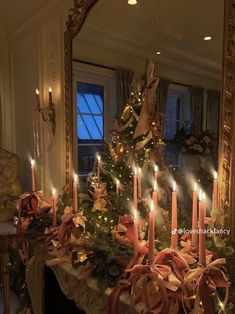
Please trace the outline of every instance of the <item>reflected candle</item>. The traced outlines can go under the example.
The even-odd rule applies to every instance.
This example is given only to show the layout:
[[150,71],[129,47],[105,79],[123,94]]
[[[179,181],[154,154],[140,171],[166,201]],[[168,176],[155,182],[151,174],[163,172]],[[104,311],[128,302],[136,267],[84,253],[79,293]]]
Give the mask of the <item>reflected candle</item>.
[[171,235],[171,247],[174,249],[176,249],[178,245],[178,229],[177,212],[177,198],[176,189],[176,185],[175,180],[173,185],[172,200],[172,218]]

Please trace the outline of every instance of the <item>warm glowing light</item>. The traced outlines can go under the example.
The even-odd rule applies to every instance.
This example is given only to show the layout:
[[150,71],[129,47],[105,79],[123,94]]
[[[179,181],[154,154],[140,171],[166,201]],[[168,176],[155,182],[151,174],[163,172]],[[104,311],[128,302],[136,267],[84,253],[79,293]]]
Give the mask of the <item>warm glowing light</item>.
[[77,183],[78,183],[78,175],[76,174],[74,174],[74,182]]
[[203,39],[206,41],[209,41],[213,38],[210,36],[205,36]]
[[159,171],[159,168],[156,164],[154,167],[154,171],[157,172]]
[[39,94],[39,89],[35,89],[37,90],[35,91],[38,96]]
[[157,182],[155,180],[154,185],[154,191],[157,191]]
[[218,175],[216,171],[214,173],[214,179],[217,180],[218,179]]
[[161,51],[157,51],[156,54],[159,55],[161,54]]
[[120,182],[117,178],[116,180],[116,184],[117,186],[121,183]]
[[142,168],[138,167],[138,172],[139,176],[141,173],[141,169]]
[[137,218],[137,213],[136,209],[133,209],[133,214],[135,221]]
[[137,167],[134,167],[134,174],[137,175]]
[[101,157],[100,154],[97,154],[97,159],[99,163],[101,161]]
[[154,203],[152,199],[150,209],[152,213],[154,210]]
[[197,183],[195,181],[194,186],[194,192],[198,191],[197,190]]
[[52,93],[52,89],[53,88],[49,87],[49,93]]
[[222,310],[224,309],[224,305],[219,299],[219,305]]
[[53,198],[56,194],[56,189],[54,188],[52,188],[52,192]]
[[205,200],[206,198],[205,193],[202,194],[202,199]]
[[202,191],[200,188],[199,195],[199,201],[201,202],[203,198]]
[[128,0],[128,4],[130,5],[134,5],[137,4],[137,0]]
[[173,185],[173,190],[175,193],[176,189],[176,182],[174,180]]
[[33,158],[31,161],[31,167],[34,167],[35,165],[35,160]]

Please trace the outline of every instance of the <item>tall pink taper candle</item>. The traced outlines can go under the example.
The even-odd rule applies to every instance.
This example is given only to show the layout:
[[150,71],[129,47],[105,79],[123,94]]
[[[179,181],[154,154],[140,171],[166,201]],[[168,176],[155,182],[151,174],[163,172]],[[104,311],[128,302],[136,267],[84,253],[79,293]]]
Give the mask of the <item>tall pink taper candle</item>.
[[52,207],[53,213],[52,211],[53,217],[53,226],[56,226],[56,221],[57,223],[56,219],[56,215],[57,207],[56,209],[57,205],[57,197],[56,190],[54,189],[52,189],[53,205],[53,209]]
[[178,229],[177,212],[177,198],[176,189],[176,185],[175,180],[173,185],[172,200],[172,223],[171,232],[172,230],[171,237],[171,247],[174,249],[176,249],[178,245]]
[[73,199],[74,211],[76,212],[78,209],[78,197],[77,193],[78,187],[78,175],[76,174],[74,174],[73,190]]
[[134,171],[133,182],[133,206],[136,211],[137,209],[137,169],[138,168],[134,167]]
[[154,202],[154,195],[151,204],[149,214],[149,236],[148,234],[149,245],[148,260],[149,264],[152,264],[154,260],[155,248],[155,228],[156,210],[156,197]]
[[141,199],[142,197],[142,188],[141,173],[141,169],[142,168],[138,167],[138,198]]
[[213,188],[212,203],[212,209],[217,209],[218,207],[218,178],[217,173],[216,171],[214,175]]
[[133,210],[134,211],[133,216],[134,214],[134,256],[137,256],[139,247],[138,238],[138,226],[137,211],[135,207]]
[[198,246],[198,221],[197,206],[198,200],[197,185],[195,182],[194,187],[193,195],[192,206],[192,245],[193,249],[196,249]]
[[203,267],[206,266],[206,262],[205,245],[205,233],[204,235],[205,225],[204,221],[205,215],[205,203],[202,196],[202,192],[200,190],[199,198],[200,202],[199,200],[199,265]]
[[101,162],[101,158],[100,154],[97,154],[97,177],[99,182],[100,178],[100,172]]
[[32,191],[34,192],[36,190],[35,177],[35,161],[33,158],[31,161],[31,177]]

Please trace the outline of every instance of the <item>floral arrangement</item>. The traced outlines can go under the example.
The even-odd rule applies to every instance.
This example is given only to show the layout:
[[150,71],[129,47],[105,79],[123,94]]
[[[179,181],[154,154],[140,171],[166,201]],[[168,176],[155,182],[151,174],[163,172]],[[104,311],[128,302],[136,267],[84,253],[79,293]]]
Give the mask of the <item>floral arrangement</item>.
[[214,144],[214,139],[212,133],[206,131],[199,134],[194,134],[185,128],[180,128],[182,129],[178,130],[175,136],[172,141],[173,145],[182,153],[192,154],[205,155],[211,155],[213,154]]

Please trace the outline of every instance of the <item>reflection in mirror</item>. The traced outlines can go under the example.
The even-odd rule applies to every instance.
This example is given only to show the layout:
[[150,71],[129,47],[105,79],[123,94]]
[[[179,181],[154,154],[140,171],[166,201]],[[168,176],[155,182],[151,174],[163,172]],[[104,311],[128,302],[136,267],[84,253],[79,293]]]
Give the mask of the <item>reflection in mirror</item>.
[[164,122],[162,131],[164,144],[164,162],[167,169],[174,172],[183,181],[197,179],[209,195],[214,172],[217,168],[217,158],[219,122],[220,91],[222,75],[223,8],[224,0],[199,0],[195,1],[181,0],[174,1],[166,0],[139,0],[136,5],[129,5],[127,0],[120,1],[112,0],[99,0],[90,12],[84,25],[73,41],[73,72],[74,118],[75,157],[74,165],[80,176],[87,176],[92,170],[96,153],[104,151],[104,143],[111,143],[111,132],[115,123],[115,116],[120,116],[128,100],[133,99],[134,90],[139,89],[142,94],[145,77],[146,62],[149,58],[155,63],[157,76],[160,78],[156,93],[155,111],[164,115]]

